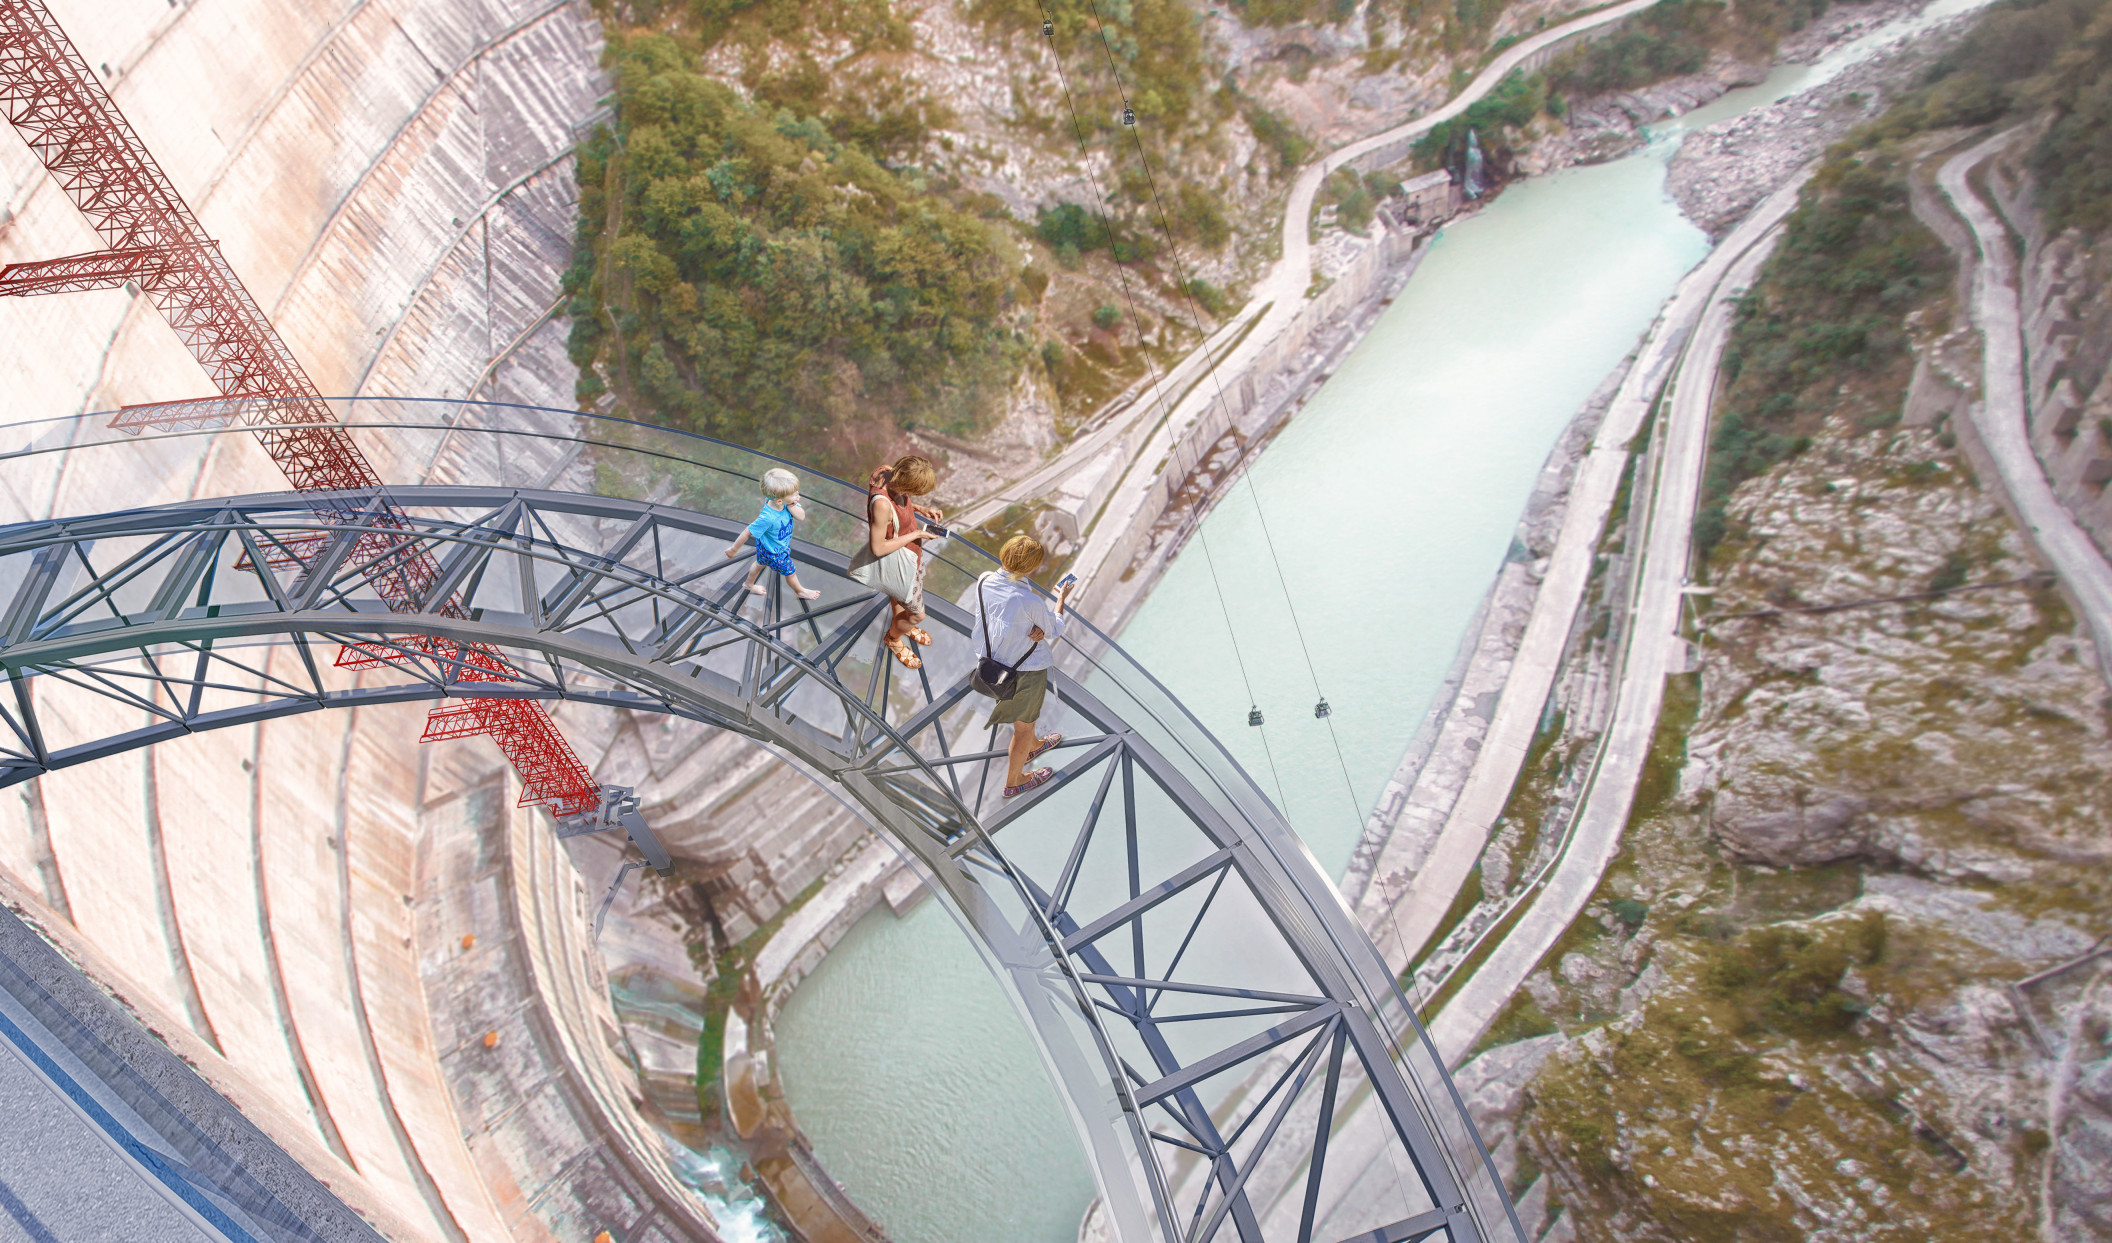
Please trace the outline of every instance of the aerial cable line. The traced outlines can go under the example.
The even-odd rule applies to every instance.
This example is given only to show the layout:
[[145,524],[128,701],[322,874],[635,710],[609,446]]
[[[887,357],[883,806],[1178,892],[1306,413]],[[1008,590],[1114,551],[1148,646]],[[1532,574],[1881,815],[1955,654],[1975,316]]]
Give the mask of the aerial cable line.
[[[1097,7],[1097,0],[1086,0],[1123,105],[1123,116],[1149,188],[1160,230],[1175,269],[1177,289],[1188,308],[1192,327],[1202,336],[1200,317],[1188,275],[1175,244],[1148,153],[1144,148],[1139,130],[1133,122],[1134,114],[1120,68]],[[1315,718],[1328,719],[1332,711],[1321,691],[1317,674],[1266,518],[1253,488],[1250,470],[1240,472],[1247,480],[1248,488],[1296,635],[1316,691]],[[1206,353],[1206,367],[1219,407],[1231,415],[1213,357]]]
[[[1055,17],[1045,1],[1039,5],[1043,16],[1042,35],[1050,41],[1050,51],[1073,123],[1074,136],[1093,197],[1094,211],[1103,228],[1118,274],[1118,279],[1149,378],[1164,416],[1170,420],[1169,385],[1163,383],[1155,361],[1143,347],[1142,323],[1129,282],[1127,265],[1120,259],[1118,239],[1105,210],[1105,204],[1084,138],[1082,123],[1061,57],[1054,47]],[[1206,536],[1198,526],[1197,535],[1203,547],[1206,567],[1225,623],[1242,682],[1250,700],[1249,724],[1261,729],[1264,750],[1280,802],[1287,802],[1266,732],[1222,586],[1214,567]],[[1136,117],[1125,96],[1121,122],[1134,131]],[[1214,368],[1214,360],[1208,355],[1206,342],[1206,362]]]
[[[1178,291],[1187,305],[1190,319],[1205,352],[1205,366],[1219,407],[1226,411],[1228,427],[1231,422],[1229,404],[1226,400],[1217,368],[1217,358],[1209,349],[1207,336],[1203,331],[1192,285],[1171,234],[1170,225],[1135,115],[1123,78],[1095,0],[1086,0],[1089,8],[1123,106],[1121,117],[1134,145],[1151,194],[1161,233],[1175,268]],[[1241,471],[1270,556],[1316,696],[1314,716],[1325,722],[1354,819],[1361,829],[1366,813],[1366,805],[1357,796],[1332,715],[1332,709],[1324,694],[1308,644],[1273,541],[1273,535],[1253,481],[1253,468]],[[1399,922],[1398,899],[1388,891],[1383,881],[1374,874],[1373,880],[1379,883],[1397,940],[1405,947],[1405,937]],[[1196,529],[1221,607],[1225,607],[1223,592],[1218,584],[1206,534],[1199,521]],[[1288,801],[1285,797],[1264,728],[1261,732],[1265,753],[1278,789],[1279,803],[1288,815]],[[1044,14],[1043,34],[1051,40],[1052,58],[1056,61],[1059,75],[1063,75],[1061,60],[1054,50],[1054,23],[1045,2],[1041,7]],[[1416,992],[1418,1009],[1422,1007],[1419,982],[1412,971],[1406,975],[1406,984]],[[1258,705],[1250,710],[1250,724],[1259,727],[1263,723]],[[1070,100],[1068,81],[1064,76],[1066,99]],[[1230,615],[1226,608],[1227,630],[1231,631]],[[1081,130],[1079,140],[1082,155],[1084,146]],[[1234,634],[1235,656],[1240,653]],[[1243,681],[1246,676],[1242,657],[1241,668]],[[1113,232],[1109,229],[1110,246],[1113,247]],[[1074,128],[1076,124],[1076,111],[1073,103]],[[1097,201],[1098,189],[1096,179],[1094,186]],[[1389,1043],[1395,1042],[1389,1029]],[[1250,702],[1254,698],[1248,684]],[[1396,1160],[1396,1175],[1401,1174]],[[1161,393],[1162,406],[1167,397]]]
[[[1208,337],[1203,334],[1194,294],[1173,239],[1147,152],[1144,147],[1131,103],[1095,0],[1086,0],[1123,105],[1120,116],[1123,126],[1129,129],[1152,196],[1165,246],[1174,263],[1179,292],[1188,305],[1191,322],[1204,349],[1205,370],[1211,381],[1218,405],[1226,411],[1228,428],[1232,420],[1217,370],[1217,357],[1209,350]],[[1358,799],[1333,720],[1331,708],[1325,696],[1270,531],[1266,515],[1260,504],[1250,470],[1242,471],[1289,614],[1316,693],[1315,718],[1325,721],[1354,818],[1361,829],[1365,816],[1365,805]],[[1271,775],[1277,787],[1279,804],[1288,818],[1290,811],[1263,724],[1263,716],[1253,695],[1230,615],[1202,524],[1198,521],[1195,532],[1203,548],[1207,568],[1222,611],[1251,703],[1249,723],[1259,729]],[[1043,33],[1050,41],[1050,47],[1074,121],[1074,128],[1101,219],[1113,253],[1115,236],[1100,205],[1102,201],[1084,144],[1082,131],[1060,55],[1055,53],[1053,16],[1044,0],[1040,6],[1044,15]],[[1376,858],[1372,880],[1380,884],[1388,915],[1398,943],[1407,946],[1399,920],[1398,900],[1376,874]],[[1376,1026],[1395,1057],[1405,1063],[1408,1054],[1392,1022],[1382,1022]],[[1415,1011],[1427,1008],[1415,973],[1408,971],[1403,982],[1415,993],[1415,1000],[1408,1003],[1410,1020],[1421,1027]],[[1384,1146],[1398,1185],[1411,1186],[1407,1172],[1401,1166],[1402,1153],[1392,1144]],[[1141,346],[1143,334],[1131,299],[1132,320]],[[1168,396],[1163,389],[1160,394],[1161,409],[1167,409]],[[1148,373],[1156,375],[1156,367],[1146,354]],[[1125,297],[1129,297],[1125,270],[1124,283]],[[1118,271],[1124,268],[1117,256]]]
[[[1149,185],[1167,250],[1174,262],[1180,293],[1188,305],[1190,317],[1204,350],[1205,367],[1220,406],[1230,415],[1216,367],[1216,356],[1209,350],[1208,337],[1202,333],[1195,299],[1172,238],[1148,156],[1143,147],[1135,113],[1100,16],[1096,0],[1086,0],[1123,105],[1120,117],[1122,125],[1129,129]],[[1333,722],[1331,710],[1322,690],[1275,548],[1249,470],[1247,477],[1248,492],[1256,512],[1316,693],[1315,717],[1325,721],[1355,818],[1361,829],[1365,807],[1357,798]],[[1129,303],[1133,328],[1142,350],[1142,328],[1128,284],[1126,267],[1118,256],[1115,234],[1104,210],[1104,201],[1084,142],[1083,131],[1066,73],[1054,43],[1055,25],[1047,0],[1039,0],[1044,19],[1041,33],[1047,38],[1074,125],[1074,133],[1095,201],[1095,213],[1099,216],[1120,275],[1125,298]],[[1206,567],[1223,614],[1244,685],[1250,697],[1249,724],[1260,732],[1266,759],[1285,815],[1289,817],[1289,806],[1267,737],[1262,714],[1254,695],[1205,531],[1199,520],[1195,533],[1203,548]],[[1376,1025],[1396,1058],[1405,1062],[1408,1055],[1390,1021]],[[1407,1186],[1410,1180],[1400,1164],[1401,1153],[1392,1145],[1385,1146],[1398,1185]],[[1398,941],[1405,945],[1398,918],[1397,901],[1389,900],[1386,905]],[[1409,1010],[1412,1021],[1420,1004],[1420,990],[1412,972],[1406,981],[1419,998]],[[1158,401],[1170,424],[1169,396],[1165,388],[1160,388]],[[1147,373],[1158,388],[1157,364],[1146,354]]]
[[[1219,407],[1226,412],[1228,427],[1232,419],[1214,357],[1208,350],[1208,337],[1203,331],[1193,287],[1173,239],[1148,153],[1144,148],[1130,98],[1095,0],[1086,0],[1123,107],[1122,116],[1150,190],[1158,224],[1175,269],[1178,290],[1188,309],[1192,326],[1204,344],[1206,369]],[[1316,696],[1314,716],[1325,721],[1354,814],[1361,824],[1365,808],[1357,798],[1332,718],[1332,709],[1324,693],[1274,542],[1273,535],[1253,482],[1252,467],[1240,472],[1245,482]],[[1044,21],[1044,32],[1053,38],[1053,21]],[[1258,725],[1259,709],[1250,712],[1250,722]],[[1200,523],[1197,537],[1203,538]]]

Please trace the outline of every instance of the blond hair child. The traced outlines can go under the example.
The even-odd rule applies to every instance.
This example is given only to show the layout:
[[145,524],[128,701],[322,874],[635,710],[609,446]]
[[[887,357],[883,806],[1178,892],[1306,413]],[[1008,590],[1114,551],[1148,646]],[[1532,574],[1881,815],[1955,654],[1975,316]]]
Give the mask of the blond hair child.
[[783,468],[772,468],[762,473],[761,482],[765,502],[758,516],[725,552],[727,559],[736,558],[752,536],[755,542],[755,564],[750,570],[745,586],[749,594],[764,595],[767,589],[758,581],[763,570],[768,568],[783,576],[801,600],[818,600],[821,592],[803,587],[790,554],[790,543],[795,521],[803,521],[806,516],[800,501],[800,482],[796,474]]

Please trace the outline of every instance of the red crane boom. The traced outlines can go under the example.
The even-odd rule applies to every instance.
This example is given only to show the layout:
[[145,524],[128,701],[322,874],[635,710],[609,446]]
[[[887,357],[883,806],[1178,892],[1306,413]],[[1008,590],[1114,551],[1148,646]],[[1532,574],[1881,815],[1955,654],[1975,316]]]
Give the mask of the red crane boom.
[[[380,478],[279,335],[41,0],[0,0],[0,100],[11,123],[107,246],[101,252],[9,265],[0,270],[0,295],[21,296],[135,285],[154,304],[211,379],[222,398],[132,407],[113,423],[124,430],[174,426],[247,426],[298,490],[376,489]],[[521,805],[544,805],[560,816],[594,812],[601,804],[600,788],[539,702],[520,699],[471,698],[467,704],[434,709],[421,740],[489,735],[524,781]],[[394,612],[416,611],[440,572],[432,557],[405,541],[376,535],[363,540],[356,554],[365,575]],[[516,671],[493,649],[426,638],[406,644],[439,659],[463,682],[516,680]],[[370,668],[400,656],[348,646],[336,662],[343,668]],[[438,610],[445,616],[466,615],[452,596]],[[342,512],[319,500],[318,512],[327,518]],[[401,511],[388,505],[382,520]]]

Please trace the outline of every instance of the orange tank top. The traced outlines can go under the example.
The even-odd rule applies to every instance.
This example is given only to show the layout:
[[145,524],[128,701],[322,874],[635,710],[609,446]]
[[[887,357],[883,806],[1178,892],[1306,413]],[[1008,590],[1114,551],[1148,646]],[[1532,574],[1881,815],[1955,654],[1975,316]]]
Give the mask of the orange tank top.
[[[869,498],[883,497],[889,501],[892,514],[887,531],[883,535],[883,539],[893,539],[899,534],[919,529],[916,512],[907,497],[899,498],[883,485],[869,486]],[[919,559],[923,558],[924,552],[921,541],[909,545]],[[869,500],[869,522],[871,517]]]

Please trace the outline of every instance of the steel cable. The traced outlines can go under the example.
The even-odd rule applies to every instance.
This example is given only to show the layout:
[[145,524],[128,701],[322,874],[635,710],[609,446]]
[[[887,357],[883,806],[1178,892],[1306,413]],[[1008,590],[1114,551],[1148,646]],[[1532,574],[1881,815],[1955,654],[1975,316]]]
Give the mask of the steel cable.
[[[1274,542],[1273,535],[1253,481],[1253,468],[1239,469],[1246,452],[1243,447],[1230,468],[1242,477],[1257,518],[1316,697],[1315,716],[1325,722],[1355,819],[1361,824],[1365,808],[1356,795],[1329,706]],[[1176,246],[1150,159],[1141,139],[1141,125],[1126,125],[1151,195],[1158,226],[1176,273],[1177,289],[1188,310],[1191,326],[1199,338],[1207,343],[1193,286]],[[1127,118],[1133,115],[1133,106],[1095,0],[1086,0]],[[1214,356],[1206,352],[1206,371],[1218,406],[1225,413],[1228,429],[1233,421]],[[1198,538],[1205,538],[1198,523]]]
[[[1127,264],[1121,259],[1118,238],[1105,210],[1105,201],[1085,141],[1082,123],[1063,63],[1054,43],[1055,15],[1045,2],[1039,5],[1044,21],[1043,30],[1073,123],[1074,137],[1093,198],[1093,209],[1106,237],[1131,323],[1163,416],[1170,421],[1169,388],[1151,355],[1143,349],[1143,327],[1129,279]],[[1235,661],[1250,703],[1250,722],[1259,725],[1258,704],[1222,586],[1216,573],[1207,538],[1198,525],[1197,536],[1203,547],[1206,568],[1225,623]],[[1260,727],[1264,750],[1280,803],[1286,800],[1264,727]],[[1206,367],[1215,375],[1215,359],[1206,352]],[[1124,94],[1125,115],[1129,114],[1129,104]],[[1098,27],[1097,8],[1093,17]]]
[[[1187,307],[1192,327],[1203,344],[1206,371],[1217,405],[1224,411],[1228,430],[1232,427],[1232,416],[1217,370],[1217,357],[1209,351],[1207,334],[1203,331],[1193,285],[1179,256],[1149,158],[1141,139],[1141,126],[1136,123],[1134,109],[1099,11],[1097,0],[1086,0],[1123,107],[1122,115],[1150,191],[1162,238],[1174,266],[1178,292]],[[1253,468],[1239,469],[1247,454],[1244,445],[1228,468],[1243,476],[1294,631],[1316,695],[1315,717],[1325,722],[1347,796],[1351,802],[1353,819],[1362,829],[1366,806],[1358,799],[1326,698],[1275,546],[1266,515],[1253,482]],[[1230,632],[1231,626],[1229,611],[1215,571],[1202,523],[1197,521],[1196,533],[1203,546],[1207,566]],[[1266,728],[1261,727],[1264,750],[1284,814],[1288,820],[1291,813],[1266,735]],[[1067,76],[1063,74],[1061,58],[1055,51],[1053,16],[1043,2],[1044,30],[1050,38],[1052,56],[1064,81],[1067,103],[1071,99]],[[1398,1185],[1405,1188],[1411,1185],[1407,1173],[1400,1164],[1402,1153],[1393,1145],[1386,1145],[1387,1155]],[[1405,939],[1398,918],[1398,900],[1391,898],[1382,882],[1381,893],[1387,897],[1386,908],[1398,942],[1405,948]],[[1406,1053],[1390,1023],[1380,1023],[1395,1057],[1406,1063]],[[1262,726],[1258,706],[1250,713],[1250,725]],[[1103,211],[1101,217],[1108,234],[1111,251],[1116,243]],[[1411,973],[1407,982],[1418,994],[1416,1006],[1421,1007],[1420,991]],[[1082,156],[1085,150],[1081,130],[1078,139]],[[1241,658],[1242,679],[1247,678],[1244,664]],[[1077,126],[1076,110],[1073,102],[1074,130]],[[1093,181],[1097,201],[1099,194],[1097,180]],[[1236,656],[1239,650],[1235,634],[1233,643]],[[1251,684],[1248,684],[1249,697],[1253,701]],[[1141,325],[1137,329],[1141,347]],[[1162,407],[1167,399],[1161,392]]]

